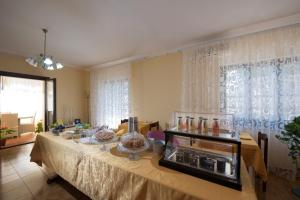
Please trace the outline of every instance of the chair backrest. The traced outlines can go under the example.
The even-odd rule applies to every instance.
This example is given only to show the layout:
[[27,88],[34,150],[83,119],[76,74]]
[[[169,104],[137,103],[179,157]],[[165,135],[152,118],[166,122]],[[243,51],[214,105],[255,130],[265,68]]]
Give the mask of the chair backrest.
[[28,124],[33,125],[35,124],[36,112],[31,116],[19,117],[19,125],[21,125]]
[[35,112],[32,119],[32,122],[34,125],[35,121],[35,120],[37,112]]
[[157,122],[150,123],[149,126],[149,131],[152,131],[152,129],[156,128],[156,130],[159,130],[159,121],[155,121]]
[[16,113],[6,113],[4,114],[5,113],[1,114],[1,126],[4,127],[10,128],[16,130],[17,130],[18,126],[18,114]]
[[262,141],[264,141],[264,151],[263,149],[264,155],[264,161],[267,169],[268,161],[268,135],[264,133],[258,132],[258,145],[260,148],[261,150]]
[[121,124],[128,122],[128,119],[123,119],[122,121],[121,119]]

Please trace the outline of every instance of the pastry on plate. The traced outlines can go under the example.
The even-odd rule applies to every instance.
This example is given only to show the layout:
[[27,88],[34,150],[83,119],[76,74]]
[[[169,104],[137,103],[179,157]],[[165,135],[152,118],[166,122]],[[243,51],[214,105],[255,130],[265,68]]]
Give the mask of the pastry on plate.
[[141,138],[137,138],[131,137],[133,138],[130,138],[126,140],[122,141],[122,145],[127,148],[130,149],[136,149],[140,148],[144,146],[144,140]]
[[107,130],[102,130],[96,133],[95,136],[97,140],[102,141],[106,141],[112,139],[113,139],[115,133],[113,131],[109,130],[105,129]]

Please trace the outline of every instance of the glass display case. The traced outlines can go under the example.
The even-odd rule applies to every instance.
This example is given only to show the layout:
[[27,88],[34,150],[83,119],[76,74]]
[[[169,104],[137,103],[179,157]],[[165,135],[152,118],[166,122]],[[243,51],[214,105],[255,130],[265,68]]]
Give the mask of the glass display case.
[[159,165],[167,167],[184,173],[211,181],[234,189],[241,190],[240,172],[241,154],[241,143],[238,135],[231,131],[221,132],[216,131],[216,128],[208,130],[193,128],[181,127],[181,121],[178,126],[165,131],[165,149],[164,156],[159,160]]

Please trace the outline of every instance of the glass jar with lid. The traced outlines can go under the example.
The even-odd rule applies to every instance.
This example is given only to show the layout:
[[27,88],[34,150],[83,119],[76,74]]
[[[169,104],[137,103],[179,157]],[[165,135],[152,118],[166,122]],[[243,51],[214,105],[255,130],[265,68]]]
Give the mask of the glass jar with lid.
[[208,125],[207,118],[203,118],[203,132],[206,134],[208,134]]
[[212,132],[214,136],[218,136],[220,132],[219,123],[217,118],[214,118],[213,121]]

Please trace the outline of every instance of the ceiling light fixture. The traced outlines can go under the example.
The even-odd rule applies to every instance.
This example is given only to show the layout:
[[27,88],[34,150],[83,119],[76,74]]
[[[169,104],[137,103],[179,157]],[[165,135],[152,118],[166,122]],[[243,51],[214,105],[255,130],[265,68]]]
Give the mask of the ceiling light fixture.
[[43,54],[42,54],[27,58],[26,61],[26,62],[35,67],[40,67],[46,70],[53,70],[60,69],[64,67],[61,63],[55,61],[52,56],[46,55],[46,35],[48,31],[47,29],[42,29],[42,30],[44,33],[44,50]]

